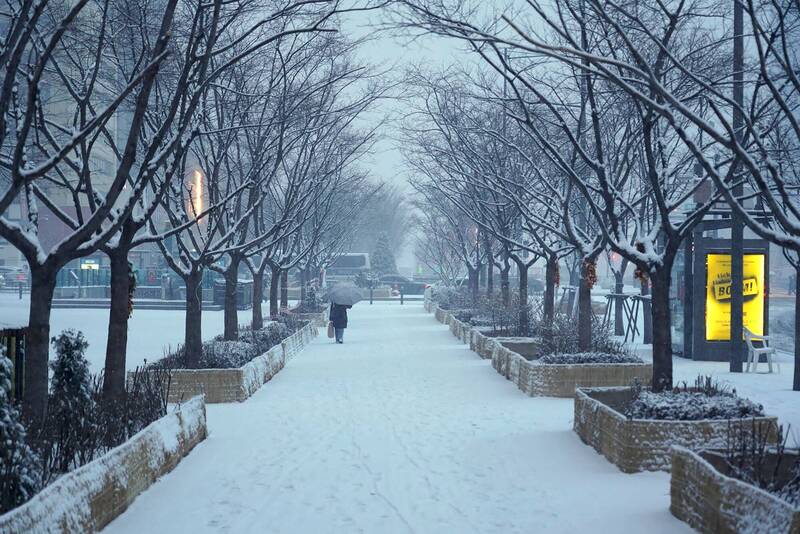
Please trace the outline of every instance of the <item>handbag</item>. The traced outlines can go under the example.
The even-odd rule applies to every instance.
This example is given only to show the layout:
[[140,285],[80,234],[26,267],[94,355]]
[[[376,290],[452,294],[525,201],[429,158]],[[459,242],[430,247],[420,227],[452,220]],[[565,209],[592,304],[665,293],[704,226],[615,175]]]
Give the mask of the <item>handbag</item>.
[[335,334],[334,326],[332,321],[329,321],[327,331],[327,337],[330,338],[334,338]]

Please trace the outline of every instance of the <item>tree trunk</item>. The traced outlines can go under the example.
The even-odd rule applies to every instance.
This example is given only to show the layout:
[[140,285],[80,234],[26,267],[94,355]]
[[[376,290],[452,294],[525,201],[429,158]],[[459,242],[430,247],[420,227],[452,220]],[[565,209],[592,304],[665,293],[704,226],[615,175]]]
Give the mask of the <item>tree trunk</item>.
[[203,271],[201,269],[192,272],[190,275],[184,278],[186,286],[186,301],[185,334],[184,348],[185,354],[186,364],[188,368],[198,368],[202,355],[202,279]]
[[[642,303],[643,325],[643,343],[648,344],[652,343],[653,331],[652,300],[643,299]],[[641,295],[646,296],[650,294],[648,279],[641,282]]]
[[473,305],[477,304],[478,296],[478,269],[469,265],[467,266],[468,272],[468,284],[471,297]]
[[557,258],[554,254],[547,259],[545,278],[544,298],[543,309],[543,316],[544,322],[547,327],[551,327],[554,319],[555,295],[556,274],[558,267]]
[[279,296],[280,274],[280,268],[276,267],[271,267],[270,290],[269,300],[270,302],[270,317],[274,320],[278,317],[279,309]]
[[52,302],[56,281],[56,271],[48,267],[31,268],[31,289],[28,328],[26,338],[26,347],[24,371],[23,410],[32,427],[36,427],[43,422],[47,410],[48,386],[50,327],[50,317]]
[[307,282],[307,273],[306,269],[300,269],[299,273],[300,281],[300,300],[301,304],[305,305],[307,298],[307,290],[306,286]]
[[490,260],[487,264],[487,278],[486,276],[487,284],[486,288],[487,290],[487,295],[490,299],[494,293],[494,262]]
[[263,328],[263,316],[262,312],[263,290],[263,272],[256,271],[253,277],[253,302],[251,328],[255,331]]
[[795,281],[795,300],[796,304],[795,309],[795,324],[794,347],[794,370],[793,391],[800,391],[800,310],[800,284],[800,266],[796,268]]
[[586,259],[582,262],[581,271],[581,276],[579,281],[578,298],[578,347],[580,351],[585,352],[591,351],[592,345],[592,319],[593,315],[591,303],[591,291],[587,279],[588,271],[590,262]]
[[[613,299],[614,305],[614,331],[615,335],[620,336],[624,335],[624,327],[623,323],[624,319],[623,311],[623,300],[620,298]],[[620,296],[624,290],[624,284],[623,280],[624,276],[624,272],[622,270],[614,273],[615,279],[615,293]]]
[[231,256],[230,264],[224,273],[225,279],[224,310],[224,339],[227,341],[234,341],[238,340],[238,314],[237,303],[238,281],[238,271],[241,258],[237,256]]
[[507,307],[510,303],[510,283],[509,278],[510,264],[505,263],[500,271],[500,280],[501,292],[503,304]]
[[528,297],[528,274],[529,266],[526,262],[519,261],[517,264],[519,275],[518,283],[519,293],[518,330],[520,336],[529,336],[529,330]]
[[657,272],[651,274],[652,288],[652,316],[653,324],[660,326],[653,331],[653,377],[652,386],[655,392],[672,388],[673,375],[672,358],[671,324],[669,295],[670,289],[670,273],[672,261],[666,261]]
[[[582,272],[580,268],[574,263],[570,271],[570,286],[575,287],[579,287],[580,283],[579,279]],[[572,290],[569,294],[567,305],[567,313],[571,318],[574,309],[576,294],[578,293]]]
[[112,402],[121,400],[125,392],[126,353],[128,329],[130,276],[127,247],[115,249],[108,254],[110,261],[110,306],[108,332],[103,380],[103,395],[105,400]]
[[280,303],[281,309],[286,310],[288,309],[288,269],[284,269],[281,273],[281,298]]

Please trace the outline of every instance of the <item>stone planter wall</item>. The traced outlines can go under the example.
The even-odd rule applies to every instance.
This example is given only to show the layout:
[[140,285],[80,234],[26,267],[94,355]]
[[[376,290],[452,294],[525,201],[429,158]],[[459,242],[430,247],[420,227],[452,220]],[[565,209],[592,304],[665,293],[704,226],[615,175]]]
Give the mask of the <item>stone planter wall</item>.
[[424,290],[423,297],[423,305],[425,312],[432,313],[434,308],[436,305],[432,298],[432,289],[433,288],[429,287]]
[[482,359],[491,359],[497,344],[494,338],[485,335],[477,330],[473,330],[470,342],[470,348],[479,355]]
[[733,533],[796,534],[800,532],[800,509],[761,489],[726,475],[723,462],[712,453],[697,453],[683,447],[673,447],[672,452],[671,493],[670,510],[674,516],[689,524],[692,528],[704,534]]
[[455,317],[453,315],[449,315],[449,321],[448,325],[451,332],[454,336],[466,344],[470,344],[471,327],[465,323],[459,320]]
[[533,359],[539,355],[539,348],[541,344],[541,340],[529,337],[495,337],[494,341],[519,354],[529,360]]
[[97,533],[128,508],[138,495],[144,491],[160,477],[173,469],[207,435],[205,405],[202,397],[195,397],[171,413],[148,426],[129,440],[101,457],[59,478],[26,503],[0,517],[0,533],[56,532],[63,533]]
[[[632,388],[606,388],[588,389],[580,388],[575,393],[574,430],[586,444],[591,446],[624,472],[629,473],[645,471],[669,471],[671,462],[670,446],[677,445],[693,449],[725,447],[729,431],[738,432],[739,427],[751,428],[754,419],[683,421],[629,419],[617,410],[632,396]],[[755,424],[769,433],[773,442],[776,437],[777,419],[773,417],[755,418]]]
[[449,311],[441,309],[437,306],[434,313],[436,320],[443,324],[448,325],[449,323],[449,319],[450,315]]
[[242,367],[233,369],[175,369],[171,371],[169,402],[177,402],[201,394],[205,395],[207,403],[241,402],[245,400],[282,369],[286,362],[318,335],[318,327],[310,323],[305,326],[265,353],[255,358]]
[[632,385],[636,380],[640,383],[648,383],[652,376],[652,363],[593,364],[543,364],[536,361],[526,361],[523,365],[527,368],[526,381],[520,380],[519,388],[532,396],[544,396],[573,398],[577,387],[590,388],[627,386]]

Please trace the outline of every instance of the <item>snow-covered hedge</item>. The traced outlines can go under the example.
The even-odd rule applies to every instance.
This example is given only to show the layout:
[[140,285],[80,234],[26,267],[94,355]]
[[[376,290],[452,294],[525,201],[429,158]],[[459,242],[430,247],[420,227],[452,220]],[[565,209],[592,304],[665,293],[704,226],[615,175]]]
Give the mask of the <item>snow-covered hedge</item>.
[[314,338],[318,333],[317,327],[310,322],[263,353],[251,359],[240,366],[233,368],[171,369],[170,402],[175,402],[203,393],[207,403],[241,402],[245,400],[283,368],[284,364]]
[[614,354],[599,352],[581,352],[583,353],[561,354],[548,354],[543,356],[538,359],[539,363],[548,364],[608,364],[631,363],[643,363],[643,360],[637,356],[625,354]]
[[649,391],[643,391],[630,404],[625,413],[629,418],[640,419],[672,420],[691,421],[713,419],[732,419],[764,416],[763,406],[731,394],[709,395],[702,392],[682,391],[665,391],[657,393]]
[[0,517],[0,532],[7,533],[51,532],[66,533],[89,533],[98,532],[120,514],[145,490],[160,477],[172,470],[207,434],[205,404],[202,397],[196,397],[145,428],[126,442],[93,461],[57,479],[26,503]]
[[259,354],[257,346],[251,343],[240,341],[223,341],[213,340],[203,344],[203,354],[200,363],[200,368],[204,368],[223,369],[240,367],[247,363]]
[[675,420],[689,421],[711,419],[732,419],[763,416],[763,407],[749,400],[738,397],[736,391],[719,384],[710,377],[699,376],[691,387],[686,382],[672,389],[656,393],[642,388],[640,383],[633,387],[633,397],[624,411],[629,418],[642,419]]

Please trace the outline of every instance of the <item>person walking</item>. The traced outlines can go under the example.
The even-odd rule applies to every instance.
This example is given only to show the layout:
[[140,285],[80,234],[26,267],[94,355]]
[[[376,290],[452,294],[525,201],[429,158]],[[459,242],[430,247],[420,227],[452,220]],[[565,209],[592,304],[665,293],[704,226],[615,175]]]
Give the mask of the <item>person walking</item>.
[[344,329],[347,328],[348,322],[347,310],[353,307],[350,305],[343,305],[332,303],[330,309],[329,318],[333,325],[335,333],[335,339],[337,344],[343,344],[343,339]]

